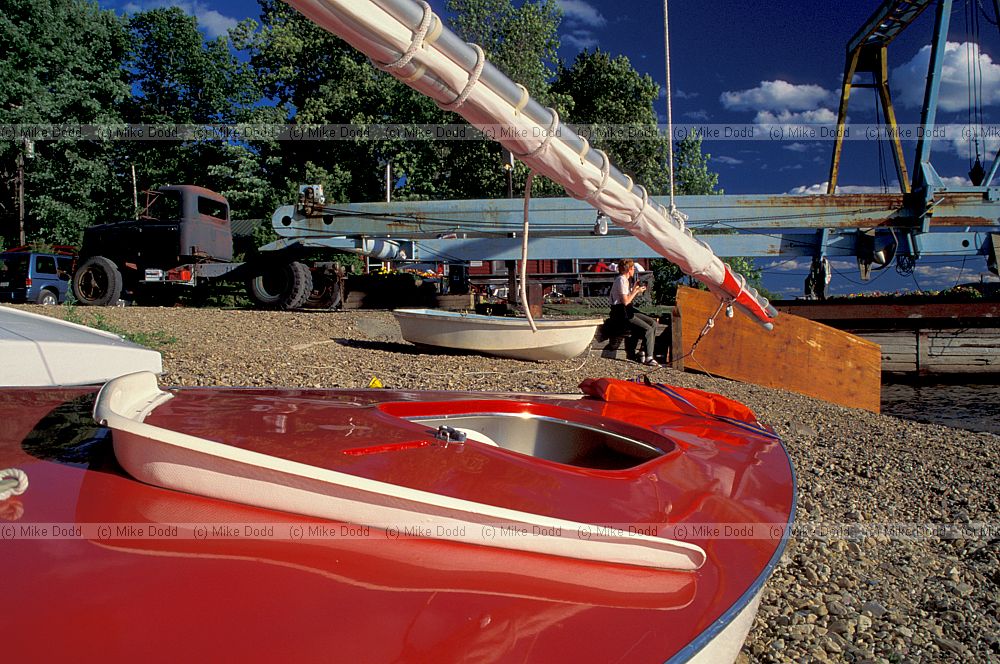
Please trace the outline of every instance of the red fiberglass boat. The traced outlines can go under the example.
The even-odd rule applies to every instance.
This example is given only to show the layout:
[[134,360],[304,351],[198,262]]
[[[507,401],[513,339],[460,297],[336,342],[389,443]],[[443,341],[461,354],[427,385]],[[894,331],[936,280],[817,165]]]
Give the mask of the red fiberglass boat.
[[0,484],[0,531],[10,609],[5,620],[15,659],[77,658],[83,653],[100,653],[101,659],[245,658],[334,659],[346,661],[733,661],[749,629],[764,584],[780,557],[794,509],[794,476],[778,438],[739,403],[698,391],[606,379],[584,381],[581,396],[424,392],[209,388],[159,389],[153,374],[132,374],[95,388],[0,389],[0,469],[13,469]]

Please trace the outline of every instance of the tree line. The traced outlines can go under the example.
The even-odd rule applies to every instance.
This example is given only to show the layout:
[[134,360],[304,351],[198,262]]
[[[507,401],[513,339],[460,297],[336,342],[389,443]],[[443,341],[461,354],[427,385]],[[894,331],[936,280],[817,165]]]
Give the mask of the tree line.
[[[0,0],[0,44],[0,126],[49,124],[86,125],[142,124],[304,125],[465,124],[464,120],[384,73],[340,39],[324,31],[279,0],[259,0],[260,18],[245,20],[222,36],[208,40],[193,17],[172,6],[122,16],[84,0]],[[18,233],[18,160],[23,158],[26,232],[30,241],[77,244],[85,227],[134,215],[132,169],[140,190],[168,184],[195,184],[221,192],[231,201],[233,218],[268,218],[276,207],[294,199],[298,183],[322,183],[329,200],[360,202],[384,198],[385,163],[391,163],[395,198],[411,200],[506,197],[508,184],[500,145],[489,141],[366,140],[361,139],[318,141],[250,140],[81,140],[65,138],[36,142],[32,159],[25,159],[25,146],[17,140],[0,140],[0,237],[10,245]],[[557,57],[561,11],[555,0],[530,0],[516,7],[510,0],[449,0],[450,26],[462,39],[480,44],[491,61],[571,124],[657,126],[658,85],[647,75],[640,75],[626,58],[597,50],[583,51],[569,64]],[[595,138],[591,144],[608,152],[617,165],[656,195],[668,189],[666,138],[632,141]],[[678,194],[716,194],[717,176],[709,171],[698,138],[683,141],[675,155]],[[519,164],[513,170],[514,192],[522,191],[527,170]],[[550,183],[535,195],[564,195],[561,189]]]

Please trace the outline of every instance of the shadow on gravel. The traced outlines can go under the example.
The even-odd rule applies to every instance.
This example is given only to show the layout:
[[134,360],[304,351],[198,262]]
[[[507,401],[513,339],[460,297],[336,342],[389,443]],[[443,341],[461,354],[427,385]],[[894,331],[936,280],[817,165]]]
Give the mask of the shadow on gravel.
[[443,351],[433,348],[418,346],[407,343],[388,341],[380,341],[336,338],[332,340],[338,344],[346,347],[387,352],[410,355],[465,355],[476,354],[457,350]]

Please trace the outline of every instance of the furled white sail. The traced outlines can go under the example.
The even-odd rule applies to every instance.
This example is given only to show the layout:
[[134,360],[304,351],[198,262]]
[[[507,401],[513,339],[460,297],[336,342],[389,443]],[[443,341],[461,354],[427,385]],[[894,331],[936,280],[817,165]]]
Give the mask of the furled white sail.
[[448,30],[427,3],[410,0],[285,0],[305,16],[367,55],[374,63],[449,110],[453,110],[500,143],[531,168],[563,186],[570,195],[589,202],[642,241],[708,287],[720,299],[732,302],[769,329],[776,310],[700,241],[684,227],[684,216],[649,201],[645,189],[614,168],[604,153],[589,147],[587,141],[559,123],[557,114],[533,101],[525,88],[514,83],[486,61],[479,46],[466,44]]

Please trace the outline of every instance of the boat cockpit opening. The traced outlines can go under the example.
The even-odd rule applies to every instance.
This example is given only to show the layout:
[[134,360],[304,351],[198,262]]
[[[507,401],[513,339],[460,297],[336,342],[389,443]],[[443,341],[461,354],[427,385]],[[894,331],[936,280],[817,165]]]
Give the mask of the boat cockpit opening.
[[500,413],[467,413],[427,417],[409,417],[405,419],[434,428],[450,427],[467,435],[468,439],[554,462],[583,468],[605,470],[622,470],[634,467],[667,453],[658,447],[632,438],[570,421],[527,413]]

